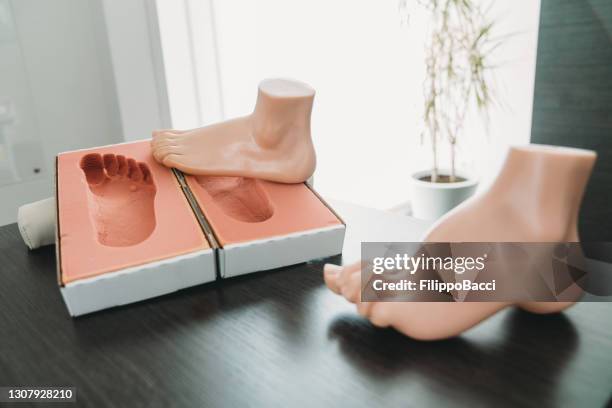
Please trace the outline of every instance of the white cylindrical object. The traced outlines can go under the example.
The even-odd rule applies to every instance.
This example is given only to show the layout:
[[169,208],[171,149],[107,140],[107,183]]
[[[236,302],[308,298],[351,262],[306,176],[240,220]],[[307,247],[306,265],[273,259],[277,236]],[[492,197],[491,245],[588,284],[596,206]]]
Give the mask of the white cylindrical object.
[[50,198],[21,206],[18,210],[17,218],[19,230],[24,241],[29,249],[34,249],[55,243],[56,210],[56,203],[55,198]]

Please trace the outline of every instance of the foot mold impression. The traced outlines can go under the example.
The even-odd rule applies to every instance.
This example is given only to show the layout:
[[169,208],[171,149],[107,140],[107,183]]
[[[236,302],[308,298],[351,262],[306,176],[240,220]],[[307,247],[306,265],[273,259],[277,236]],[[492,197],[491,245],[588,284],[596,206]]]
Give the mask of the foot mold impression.
[[226,215],[239,221],[253,223],[262,222],[272,217],[274,210],[266,193],[258,180],[250,178],[238,177],[229,177],[201,176],[196,178],[197,182],[210,194],[214,201],[223,211]]
[[114,247],[122,247],[135,245],[147,239],[156,228],[156,220],[154,204],[156,188],[150,169],[145,163],[137,162],[133,159],[120,155],[90,153],[81,158],[80,167],[84,174],[89,187],[88,198],[89,212],[97,233],[97,239],[102,245]]

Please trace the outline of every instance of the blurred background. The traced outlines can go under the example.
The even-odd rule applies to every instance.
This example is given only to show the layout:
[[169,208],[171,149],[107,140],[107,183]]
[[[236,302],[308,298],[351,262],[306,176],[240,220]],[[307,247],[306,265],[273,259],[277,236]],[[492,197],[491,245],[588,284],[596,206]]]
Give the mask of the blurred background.
[[[310,83],[317,91],[312,121],[313,136],[319,158],[314,185],[324,196],[381,209],[404,206],[410,199],[408,185],[410,174],[431,165],[427,140],[421,141],[427,34],[430,21],[424,8],[412,7],[407,14],[398,1],[249,0],[0,0],[0,225],[15,221],[18,205],[53,195],[54,157],[58,152],[147,138],[155,128],[192,128],[251,112],[254,105],[258,81],[268,77],[290,77]],[[508,145],[526,143],[530,140],[540,12],[540,0],[504,0],[486,3],[487,13],[495,23],[493,36],[506,38],[491,58],[496,68],[490,83],[498,101],[490,110],[488,127],[479,120],[467,119],[458,148],[458,167],[478,176],[481,189],[495,176]],[[449,153],[442,147],[440,154],[443,162]]]

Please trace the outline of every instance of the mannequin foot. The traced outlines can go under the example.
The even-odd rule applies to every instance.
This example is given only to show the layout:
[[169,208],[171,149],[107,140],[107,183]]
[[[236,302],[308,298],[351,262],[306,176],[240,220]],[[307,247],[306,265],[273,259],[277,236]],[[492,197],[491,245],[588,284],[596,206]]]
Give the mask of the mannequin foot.
[[[357,312],[377,327],[391,327],[412,338],[419,340],[440,340],[457,336],[498,312],[513,304],[506,302],[467,302],[463,303],[439,302],[361,302],[361,262],[343,267],[327,263],[324,268],[324,280],[329,289],[357,306]],[[526,311],[539,314],[558,313],[573,305],[573,302],[527,302],[515,305]]]
[[120,155],[108,154],[102,155],[93,153],[85,155],[81,160],[80,166],[84,174],[89,187],[89,210],[97,233],[98,241],[102,244],[108,246],[129,246],[137,244],[145,240],[155,230],[156,222],[154,203],[156,188],[150,171],[146,163],[138,163],[133,159]]
[[[500,175],[488,191],[465,202],[442,217],[424,235],[422,242],[578,242],[577,219],[582,197],[596,158],[594,152],[584,150],[534,145],[511,148]],[[440,339],[458,335],[505,307],[514,305],[530,312],[542,314],[559,312],[571,306],[574,302],[383,302],[361,302],[361,264],[345,267],[326,265],[324,271],[325,282],[331,290],[357,305],[358,312],[378,326],[390,326],[411,337],[419,339]],[[580,300],[582,289],[574,283],[564,290],[564,298]]]
[[440,340],[456,336],[501,310],[510,304],[502,302],[474,303],[426,302],[364,302],[360,301],[361,291],[361,263],[360,262],[344,267],[328,264],[324,267],[324,277],[326,285],[334,292],[344,297],[350,302],[356,305],[358,313],[369,320],[374,325],[380,327],[391,327],[412,338],[420,340]]
[[200,176],[196,178],[198,183],[210,194],[217,205],[229,216],[239,221],[253,223],[262,222],[270,218],[273,214],[273,208],[265,192],[261,186],[259,181],[255,179],[239,177],[207,176]]
[[316,161],[310,133],[310,118],[315,91],[307,85],[294,81],[275,79],[264,81],[260,84],[257,103],[254,112],[247,116],[188,131],[170,130],[161,130],[153,132],[152,151],[156,160],[167,167],[174,167],[186,173],[196,175],[239,176],[288,183],[305,182],[314,172]]

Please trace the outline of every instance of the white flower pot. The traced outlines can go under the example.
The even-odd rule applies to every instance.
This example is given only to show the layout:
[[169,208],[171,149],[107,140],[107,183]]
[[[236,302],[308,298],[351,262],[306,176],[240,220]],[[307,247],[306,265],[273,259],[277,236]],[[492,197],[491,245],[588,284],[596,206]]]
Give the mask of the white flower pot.
[[[477,179],[460,172],[456,172],[457,176],[465,180],[456,182],[436,183],[420,179],[431,175],[431,170],[415,172],[410,179],[410,191],[411,197],[412,215],[417,218],[427,220],[434,220],[440,217],[471,196],[475,191],[478,183]],[[440,170],[439,175],[447,175],[451,173],[445,170]]]

